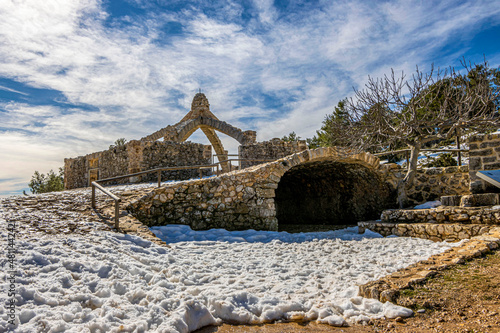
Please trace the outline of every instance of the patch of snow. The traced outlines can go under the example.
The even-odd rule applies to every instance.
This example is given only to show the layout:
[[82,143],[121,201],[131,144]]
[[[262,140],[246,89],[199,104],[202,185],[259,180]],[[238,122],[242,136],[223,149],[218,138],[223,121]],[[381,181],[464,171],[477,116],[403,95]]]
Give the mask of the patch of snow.
[[414,209],[426,209],[435,208],[439,206],[441,206],[441,202],[438,200],[434,201],[431,201],[415,206]]
[[[122,331],[189,332],[204,326],[226,322],[256,324],[280,319],[313,320],[337,326],[384,317],[390,318],[411,316],[412,311],[392,304],[358,297],[358,285],[383,276],[459,244],[411,238],[381,238],[376,233],[357,234],[356,228],[326,233],[296,234],[251,231],[243,232],[229,232],[218,229],[202,232],[194,232],[181,225],[154,229],[170,241],[172,248],[161,247],[139,237],[98,230],[88,234],[52,235],[36,232],[21,235],[16,240],[17,253],[16,306],[17,314],[14,332],[51,331],[55,332]],[[0,331],[10,330],[6,307],[0,307]],[[0,273],[0,289],[8,290],[7,272],[3,269]],[[0,293],[0,301],[3,305],[7,300],[7,293]],[[6,231],[6,221],[0,217],[0,227]],[[7,259],[3,256],[0,263],[5,268]],[[6,233],[2,230],[1,237],[6,244]]]
[[253,243],[257,242],[266,243],[276,240],[289,243],[295,243],[325,239],[360,240],[367,238],[383,238],[380,234],[367,230],[362,234],[358,234],[358,227],[354,227],[338,230],[322,232],[293,233],[272,231],[257,231],[253,230],[233,231],[228,231],[224,229],[212,229],[204,231],[195,231],[186,225],[169,225],[165,226],[155,227],[150,228],[157,237],[169,244],[172,243],[198,241],[214,241],[234,243],[235,242],[244,242]]

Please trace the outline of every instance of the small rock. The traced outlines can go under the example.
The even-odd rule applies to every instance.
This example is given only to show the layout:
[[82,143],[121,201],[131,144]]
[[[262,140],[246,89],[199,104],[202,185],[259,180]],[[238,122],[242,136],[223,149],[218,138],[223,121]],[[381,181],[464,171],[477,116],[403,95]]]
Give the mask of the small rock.
[[419,314],[425,313],[425,309],[420,309],[416,311],[418,312],[416,313],[421,313]]
[[405,320],[401,317],[398,317],[394,320],[399,323],[403,323],[404,321]]

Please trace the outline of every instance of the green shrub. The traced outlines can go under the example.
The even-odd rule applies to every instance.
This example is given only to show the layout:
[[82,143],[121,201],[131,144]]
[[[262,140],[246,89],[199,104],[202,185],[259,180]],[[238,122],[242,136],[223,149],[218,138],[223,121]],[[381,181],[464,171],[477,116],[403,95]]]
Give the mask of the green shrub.
[[440,154],[437,158],[429,158],[430,160],[426,163],[422,165],[425,167],[442,167],[455,166],[457,165],[457,161],[452,157],[451,153],[442,153],[444,154]]
[[37,171],[36,170],[31,180],[28,185],[30,189],[33,194],[48,193],[46,192],[60,191],[64,190],[64,172],[62,168],[59,168],[59,174],[55,174],[51,169],[47,175],[42,174]]

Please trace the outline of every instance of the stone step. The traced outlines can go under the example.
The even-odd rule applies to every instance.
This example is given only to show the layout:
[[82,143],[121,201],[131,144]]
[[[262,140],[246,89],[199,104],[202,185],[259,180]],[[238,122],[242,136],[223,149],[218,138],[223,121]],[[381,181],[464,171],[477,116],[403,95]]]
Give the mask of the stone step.
[[441,204],[444,206],[450,206],[471,207],[492,206],[500,204],[499,197],[499,193],[485,193],[483,194],[460,195],[448,196],[441,196]]

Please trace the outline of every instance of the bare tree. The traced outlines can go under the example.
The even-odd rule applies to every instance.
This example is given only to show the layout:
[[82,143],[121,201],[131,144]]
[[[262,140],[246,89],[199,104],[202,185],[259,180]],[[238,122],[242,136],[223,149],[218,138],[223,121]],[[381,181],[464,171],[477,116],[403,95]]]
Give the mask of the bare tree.
[[441,70],[432,68],[427,74],[418,69],[409,79],[404,73],[397,75],[394,71],[380,79],[369,78],[364,90],[357,90],[354,97],[348,100],[346,107],[348,114],[345,122],[336,124],[340,127],[331,131],[337,130],[350,139],[350,147],[357,150],[380,151],[388,150],[395,145],[407,145],[411,151],[407,174],[398,184],[398,201],[400,208],[407,205],[407,190],[412,184],[416,171],[418,157],[423,145],[431,141],[449,139],[457,135],[459,129],[478,130],[499,126],[498,115],[498,104],[499,94],[498,83],[493,85],[492,75],[498,77],[499,70],[489,68],[487,63],[476,65],[462,61],[463,69],[461,73],[452,68]]

